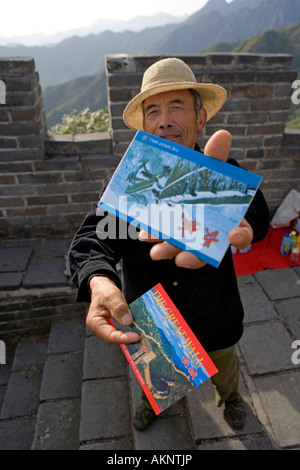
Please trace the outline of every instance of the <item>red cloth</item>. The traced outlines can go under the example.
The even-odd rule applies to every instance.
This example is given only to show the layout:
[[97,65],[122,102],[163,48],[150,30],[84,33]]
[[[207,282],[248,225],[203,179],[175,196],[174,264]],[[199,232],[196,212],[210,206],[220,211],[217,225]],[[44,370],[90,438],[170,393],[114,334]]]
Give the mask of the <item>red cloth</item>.
[[[285,233],[293,231],[292,227],[273,229],[270,224],[268,234],[263,241],[256,243],[251,246],[251,250],[246,253],[237,252],[233,257],[236,272],[237,276],[243,275],[252,274],[265,269],[281,269],[290,267],[294,265],[290,261],[289,257],[285,257],[281,255],[280,250],[282,239]],[[300,260],[299,258],[297,265],[300,265]],[[297,236],[298,232],[296,232]]]

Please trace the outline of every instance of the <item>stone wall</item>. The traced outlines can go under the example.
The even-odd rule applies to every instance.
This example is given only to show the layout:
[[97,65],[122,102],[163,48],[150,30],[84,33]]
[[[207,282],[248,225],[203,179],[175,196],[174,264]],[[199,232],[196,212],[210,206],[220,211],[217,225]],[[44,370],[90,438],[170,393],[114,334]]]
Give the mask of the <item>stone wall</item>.
[[0,79],[6,86],[6,96],[5,103],[0,105],[0,236],[17,238],[40,237],[73,234],[88,211],[95,207],[98,197],[101,179],[114,169],[119,160],[111,154],[111,136],[107,133],[79,136],[47,136],[44,115],[44,108],[38,74],[35,69],[34,60],[25,58],[15,59],[0,59]]
[[[111,117],[112,131],[108,133],[82,136],[64,136],[48,137],[46,131],[42,95],[34,60],[30,58],[10,58],[0,59],[0,83],[6,87],[6,97],[0,99],[0,233],[1,237],[21,238],[72,235],[78,227],[86,213],[96,206],[101,178],[112,172],[134,134],[123,122],[122,113],[126,104],[139,90],[144,69],[159,58],[158,56],[139,56],[115,55],[106,57],[106,67],[108,91],[108,103]],[[225,87],[228,93],[228,100],[219,113],[208,123],[205,134],[200,141],[201,145],[217,129],[226,127],[233,135],[232,156],[238,159],[245,168],[263,175],[263,188],[271,209],[275,210],[292,187],[299,191],[299,166],[300,144],[299,133],[284,133],[292,89],[291,85],[297,74],[290,70],[292,57],[287,55],[221,54],[181,56],[192,68],[199,80],[217,83]]]
[[[231,156],[239,161],[242,166],[263,176],[262,188],[273,213],[290,189],[300,190],[299,162],[300,158],[300,133],[294,133],[284,140],[283,135],[291,101],[292,85],[297,73],[291,70],[292,56],[285,54],[274,54],[216,53],[207,54],[180,56],[192,69],[198,81],[215,83],[224,87],[228,94],[228,100],[218,114],[208,122],[205,133],[199,141],[202,149],[207,138],[220,128],[224,128],[231,132],[233,136]],[[122,114],[127,103],[140,89],[143,70],[161,57],[155,56],[138,56],[116,55],[105,58],[108,86],[108,95],[113,135],[113,150],[115,155],[122,155],[134,133],[123,123]]]

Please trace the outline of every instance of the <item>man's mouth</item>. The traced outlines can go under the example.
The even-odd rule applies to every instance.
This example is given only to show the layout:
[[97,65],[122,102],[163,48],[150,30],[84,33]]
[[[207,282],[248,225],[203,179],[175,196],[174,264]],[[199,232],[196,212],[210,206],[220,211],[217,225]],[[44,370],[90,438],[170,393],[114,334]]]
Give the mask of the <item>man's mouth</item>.
[[162,138],[167,140],[174,141],[182,136],[178,135],[179,134],[164,134],[160,136]]

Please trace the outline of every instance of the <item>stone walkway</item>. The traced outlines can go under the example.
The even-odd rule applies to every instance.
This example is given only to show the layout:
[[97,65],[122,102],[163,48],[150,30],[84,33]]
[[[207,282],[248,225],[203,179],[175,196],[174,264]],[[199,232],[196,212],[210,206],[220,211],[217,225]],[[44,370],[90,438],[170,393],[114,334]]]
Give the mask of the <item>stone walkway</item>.
[[[132,416],[140,393],[138,384],[127,363],[119,346],[106,344],[87,331],[84,320],[86,310],[82,304],[74,317],[69,304],[61,318],[56,306],[48,333],[30,335],[19,341],[16,348],[7,347],[6,364],[0,365],[0,449],[49,450],[63,449],[70,450],[159,450],[168,451],[217,450],[300,449],[300,344],[294,342],[300,339],[300,267],[292,267],[284,270],[266,270],[253,275],[238,277],[240,290],[245,309],[245,331],[238,348],[241,364],[241,394],[247,405],[247,421],[243,430],[233,431],[223,419],[223,408],[216,408],[211,382],[206,382],[177,403],[159,417],[147,431],[137,432],[132,425]],[[16,306],[9,312],[9,303],[20,302],[20,292],[34,295],[38,289],[48,293],[55,305],[52,288],[61,295],[71,289],[65,270],[64,256],[69,242],[65,240],[57,245],[52,241],[27,241],[16,246],[9,242],[0,244],[0,282],[3,292],[0,303],[6,308],[0,312],[0,319],[7,330],[7,320],[14,318]],[[47,246],[48,257],[41,251]],[[39,310],[35,303],[35,316]]]

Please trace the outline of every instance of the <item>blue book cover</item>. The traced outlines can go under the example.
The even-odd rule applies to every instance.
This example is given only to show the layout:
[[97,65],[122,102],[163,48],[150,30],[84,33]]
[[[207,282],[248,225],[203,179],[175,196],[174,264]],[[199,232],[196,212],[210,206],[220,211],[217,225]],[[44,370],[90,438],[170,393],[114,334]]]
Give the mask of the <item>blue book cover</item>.
[[100,208],[184,250],[192,252],[199,258],[217,268],[229,246],[228,233],[240,224],[261,182],[262,177],[230,164],[205,155],[199,152],[144,132],[138,131],[117,168],[99,203]]
[[115,319],[109,322],[122,331],[133,331],[139,333],[141,340],[136,343],[120,345],[130,365],[156,414],[159,414],[174,403],[217,373],[216,367],[160,283],[128,305],[133,317],[133,324],[129,326],[120,325]]

